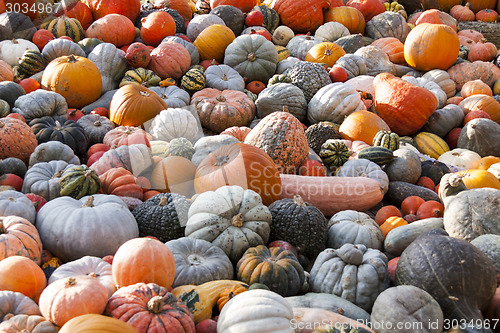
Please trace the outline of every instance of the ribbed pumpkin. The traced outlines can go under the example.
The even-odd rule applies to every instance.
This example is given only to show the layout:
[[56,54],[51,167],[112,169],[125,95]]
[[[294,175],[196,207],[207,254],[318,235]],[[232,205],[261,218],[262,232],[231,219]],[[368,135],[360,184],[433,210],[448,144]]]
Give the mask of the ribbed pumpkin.
[[136,179],[133,174],[129,171],[125,169],[120,167],[121,168],[113,168],[107,171],[103,174],[99,176],[100,181],[101,185],[99,193],[116,195],[119,196],[133,197],[142,200],[143,196],[143,192],[141,186],[137,184]]
[[459,53],[460,45],[458,36],[452,28],[443,24],[435,24],[423,23],[416,26],[408,35],[404,44],[404,57],[408,65],[413,68],[420,71],[428,71],[434,69],[439,69],[446,70],[454,64]]
[[469,169],[471,170],[466,170],[460,171],[456,173],[464,183],[467,189],[484,188],[492,188],[500,190],[500,181],[491,173],[485,170],[473,169]]
[[19,158],[27,165],[31,155],[34,151],[38,143],[35,135],[27,124],[19,120],[11,118],[0,118],[0,159],[5,159],[11,157]]
[[118,47],[130,44],[135,40],[135,27],[132,21],[124,15],[116,14],[108,14],[94,21],[86,31],[84,35],[88,38],[98,38],[104,42],[111,43]]
[[307,61],[326,64],[328,67],[332,67],[336,62],[340,58],[347,53],[338,45],[334,43],[330,42],[322,42],[312,47],[307,53],[305,59]]
[[118,89],[118,90],[113,96],[109,109],[109,118],[119,126],[138,126],[153,118],[163,110],[168,108],[167,104],[158,95],[147,88],[137,84],[128,84]]
[[19,60],[18,74],[22,77],[28,77],[41,71],[45,68],[47,64],[44,56],[39,51],[33,50],[26,50],[23,55]]
[[278,0],[272,2],[271,8],[275,10],[279,15],[281,19],[281,24],[288,26],[293,30],[300,33],[314,32],[324,21],[323,13],[330,5],[330,1],[326,0],[307,0],[303,1],[289,0]]
[[53,60],[49,64],[45,69],[42,76],[41,85],[43,89],[57,92],[65,98],[70,108],[75,108],[79,109],[95,101],[100,97],[102,88],[102,82],[101,75],[96,65],[91,61],[83,57],[71,55],[59,57]]
[[500,103],[496,101],[493,97],[487,95],[481,94],[477,94],[466,98],[461,102],[459,104],[464,110],[466,114],[472,111],[483,111],[489,114],[492,120],[500,124]]
[[89,26],[90,26],[94,19],[92,15],[92,13],[89,7],[84,3],[80,1],[78,1],[75,6],[65,13],[66,16],[70,18],[75,18],[80,22],[83,29],[87,30]]
[[0,323],[0,331],[7,333],[27,332],[52,333],[56,333],[60,331],[55,325],[48,321],[44,317],[37,315],[28,315],[24,314],[16,315],[10,313],[4,316],[4,321]]
[[384,147],[391,150],[392,151],[399,149],[400,144],[400,140],[399,135],[393,132],[387,131],[379,131],[375,136],[373,140],[373,146],[377,146]]
[[198,36],[193,43],[197,48],[199,52],[200,60],[210,60],[215,59],[216,62],[223,63],[224,54],[225,50],[230,43],[235,39],[235,35],[233,31],[229,28],[225,26],[217,24],[214,24],[204,29]]
[[380,227],[382,231],[383,236],[386,237],[389,232],[394,229],[401,226],[409,224],[406,220],[401,217],[396,216],[392,216],[385,220]]
[[325,13],[325,22],[337,22],[342,24],[348,29],[351,34],[355,34],[359,33],[363,34],[365,29],[365,20],[363,14],[357,8],[346,6],[341,6],[337,7],[330,7]]
[[308,158],[309,150],[307,139],[301,123],[285,109],[283,112],[274,112],[262,119],[257,126],[252,129],[245,139],[244,143],[253,145],[265,151],[273,160],[281,173],[295,174],[298,169],[304,161]]
[[191,57],[188,50],[181,44],[171,41],[163,42],[154,49],[151,53],[151,59],[149,65],[149,69],[150,69],[163,79],[169,78],[178,79],[189,70],[191,62]]
[[380,38],[375,40],[371,45],[379,48],[385,52],[389,57],[390,61],[396,64],[406,64],[404,56],[404,44],[398,39],[394,37],[386,37]]
[[437,100],[434,94],[428,90],[409,83],[388,73],[383,73],[376,76],[373,83],[375,90],[375,106],[378,114],[390,127],[390,129],[400,135],[409,135],[414,133],[424,126],[430,116],[437,109]]
[[80,22],[75,18],[70,18],[66,16],[61,16],[54,19],[46,24],[40,27],[49,30],[56,38],[66,36],[70,37],[74,42],[78,42],[84,38],[85,38],[84,30]]
[[240,285],[236,285],[229,288],[223,290],[219,295],[217,300],[217,304],[219,311],[222,311],[222,308],[226,305],[229,300],[233,298],[240,293],[248,291],[248,289],[244,286]]
[[186,73],[181,80],[180,87],[188,92],[192,94],[196,92],[205,88],[206,84],[206,77],[205,73],[197,68],[190,68]]
[[273,9],[265,5],[261,5],[254,7],[253,10],[257,10],[261,12],[264,16],[264,20],[262,25],[269,31],[274,31],[278,26],[280,22],[280,19],[278,13]]
[[214,191],[218,188],[227,185],[238,185],[245,189],[250,189],[255,191],[262,197],[263,203],[267,206],[278,199],[281,192],[281,182],[278,169],[272,159],[263,150],[251,145],[240,143],[222,146],[211,153],[202,161],[196,170],[195,181],[195,189],[197,193],[209,191]]
[[330,167],[339,167],[343,165],[348,160],[352,153],[347,145],[341,140],[332,139],[328,139],[324,144],[323,142],[319,155],[325,164]]
[[120,82],[119,87],[131,83],[137,83],[141,85],[147,87],[156,86],[161,82],[161,78],[152,71],[147,69],[141,68],[135,68],[127,71]]
[[450,150],[446,142],[441,138],[435,134],[427,132],[421,132],[414,137],[414,141],[417,149],[422,153],[430,156],[431,158],[438,159],[440,155]]
[[271,290],[283,296],[293,296],[298,293],[305,279],[304,271],[296,257],[292,252],[278,247],[268,248],[264,245],[257,245],[259,246],[249,248],[238,262],[236,269],[238,279],[250,285],[254,283],[261,283],[268,286]]
[[235,7],[239,9],[244,13],[247,13],[251,11],[254,7],[255,6],[259,4],[259,0],[210,0],[210,5],[212,10],[213,9],[219,6],[223,5],[227,5]]
[[15,216],[9,216],[5,217],[0,217],[0,261],[8,257],[15,255],[23,256],[31,259],[37,264],[41,263],[42,244],[37,230],[32,223],[23,218]]
[[235,126],[228,128],[219,134],[227,134],[233,136],[239,140],[241,142],[243,142],[248,134],[251,130],[251,128],[244,126],[239,127]]
[[180,138],[176,138],[172,139],[169,143],[169,146],[166,152],[166,156],[180,156],[190,160],[195,152],[195,150],[193,144],[188,139],[181,137]]
[[6,258],[0,261],[0,290],[5,290],[19,292],[28,297],[37,300],[46,284],[46,278],[44,273],[38,265],[29,258],[17,255]]
[[60,191],[61,196],[69,196],[78,199],[88,195],[92,195],[97,193],[101,184],[99,177],[95,171],[90,169],[85,165],[78,166],[74,166],[64,171],[59,181]]
[[393,151],[387,148],[379,146],[375,146],[371,147],[368,147],[361,150],[358,154],[357,159],[366,159],[377,164],[381,166],[385,165],[391,162],[394,158]]
[[72,319],[65,323],[59,332],[60,333],[82,333],[95,332],[118,333],[137,333],[137,331],[134,327],[127,323],[117,319],[98,314],[87,314],[85,315],[81,315]]
[[339,129],[339,131],[343,139],[354,141],[358,140],[370,144],[373,142],[374,138],[378,132],[383,130],[390,131],[389,126],[381,117],[374,113],[364,110],[360,110],[352,113],[343,121]]

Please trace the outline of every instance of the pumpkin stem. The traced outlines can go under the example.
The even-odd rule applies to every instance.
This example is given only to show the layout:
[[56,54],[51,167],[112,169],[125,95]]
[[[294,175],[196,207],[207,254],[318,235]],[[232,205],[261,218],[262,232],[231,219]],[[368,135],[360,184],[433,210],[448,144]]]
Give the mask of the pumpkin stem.
[[223,74],[222,78],[223,79],[221,80],[228,81],[227,75],[225,74]]
[[221,96],[216,97],[216,100],[220,102],[226,102],[226,98],[224,96],[220,95]]
[[70,63],[74,63],[78,61],[75,56],[75,55],[72,54],[68,56],[68,62]]
[[285,106],[283,106],[283,111],[281,112],[285,112],[289,113],[289,111],[287,107]]
[[329,56],[333,53],[332,52],[329,48],[326,48],[324,52],[324,55]]
[[84,177],[88,178],[92,177],[93,170],[89,169],[90,170],[86,170],[84,173]]
[[299,195],[295,195],[293,199],[295,204],[302,207],[306,206],[304,201],[302,197]]
[[4,122],[0,122],[0,129],[4,127],[5,125],[5,123]]
[[165,206],[168,202],[168,200],[166,196],[162,196],[160,199],[159,203],[158,205],[162,207],[163,206]]
[[87,275],[90,277],[97,278],[97,276],[95,272],[92,272]]
[[217,157],[215,162],[214,165],[217,166],[221,166],[225,164],[229,161],[229,157],[225,155],[226,156],[219,156]]
[[445,181],[442,180],[442,187],[440,185],[439,196],[446,208],[446,199],[454,196],[463,191],[467,190],[467,189],[462,179],[459,175],[453,174],[445,175]]
[[146,91],[141,91],[139,93],[141,96],[148,97],[152,95],[148,92]]
[[61,130],[62,128],[61,124],[57,119],[55,122],[56,125],[55,130]]
[[247,59],[248,60],[252,62],[256,60],[256,57],[255,53],[252,52],[248,54]]
[[164,303],[163,298],[160,296],[154,296],[148,301],[147,306],[147,310],[152,313],[157,314],[161,313],[162,309],[163,309]]
[[58,170],[52,177],[52,179],[56,178],[60,178],[62,176],[63,172],[63,170]]
[[244,219],[242,213],[238,214],[233,217],[231,222],[232,226],[237,227],[239,228],[243,226]]
[[69,277],[66,282],[66,287],[68,287],[72,286],[76,284],[76,279],[73,277]]
[[14,44],[18,44],[18,40],[14,38],[13,40],[12,38],[12,43]]
[[102,124],[99,120],[94,122],[94,126],[98,127],[102,126]]
[[94,198],[95,197],[91,196],[90,197],[89,196],[85,202],[82,207],[94,207],[93,201],[94,203]]
[[0,222],[0,235],[5,233],[5,227],[3,222],[1,220]]

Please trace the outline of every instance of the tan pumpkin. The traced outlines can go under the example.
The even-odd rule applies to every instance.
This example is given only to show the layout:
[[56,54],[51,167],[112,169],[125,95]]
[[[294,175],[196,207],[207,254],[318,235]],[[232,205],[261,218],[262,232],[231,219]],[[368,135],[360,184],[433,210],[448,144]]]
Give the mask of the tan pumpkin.
[[8,257],[15,255],[20,255],[32,259],[35,263],[41,265],[42,244],[37,230],[35,226],[27,220],[21,217],[13,216],[8,216],[6,217],[0,217],[0,261]]
[[86,333],[95,332],[118,333],[137,333],[137,331],[134,327],[127,323],[120,320],[99,314],[86,314],[75,317],[66,323],[61,329],[58,333]]
[[37,300],[46,285],[46,278],[44,273],[38,265],[29,258],[20,256],[11,256],[0,261],[0,290],[7,290],[21,293],[30,298]]
[[41,83],[41,87],[46,90],[54,91],[62,95],[66,100],[69,108],[75,108],[79,109],[95,101],[100,97],[102,88],[102,82],[101,75],[98,68],[93,62],[86,58],[72,55],[57,58],[50,62],[43,72]]
[[230,43],[235,39],[235,35],[233,31],[229,28],[225,26],[217,24],[214,24],[204,29],[199,35],[198,35],[193,43],[197,47],[200,56],[200,60],[210,60],[214,59],[221,64],[223,61],[225,50]]
[[0,323],[0,332],[7,333],[16,333],[21,332],[26,333],[30,332],[37,333],[57,333],[59,330],[55,325],[48,321],[44,317],[37,315],[31,315],[21,314],[17,315],[9,314],[3,318],[4,321]]
[[145,122],[153,118],[163,110],[169,108],[163,99],[159,96],[145,87],[137,84],[128,84],[118,89],[118,90],[113,96],[109,108],[109,119],[120,126],[140,126]]
[[178,79],[187,72],[191,64],[191,57],[188,50],[181,44],[171,41],[163,42],[152,51],[150,55],[151,59],[149,63],[148,68],[163,79],[169,78]]
[[473,95],[482,94],[490,96],[494,95],[491,89],[487,84],[480,80],[474,80],[468,82],[462,87],[461,92],[461,97],[465,98],[469,97]]

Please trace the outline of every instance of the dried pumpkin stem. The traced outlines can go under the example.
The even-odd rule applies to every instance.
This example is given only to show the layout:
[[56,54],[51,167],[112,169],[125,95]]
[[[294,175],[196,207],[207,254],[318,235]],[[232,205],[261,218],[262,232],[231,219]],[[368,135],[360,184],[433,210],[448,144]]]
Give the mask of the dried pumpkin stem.
[[95,121],[94,124],[94,126],[98,127],[102,126],[102,123],[99,121]]
[[58,170],[57,173],[56,171],[52,177],[52,179],[56,178],[60,178],[62,176],[63,170]]
[[4,234],[6,230],[5,229],[4,223],[0,221],[0,234]]
[[92,172],[94,171],[90,170],[86,170],[84,173],[84,177],[89,178],[92,176]]
[[295,195],[294,198],[294,203],[297,205],[302,207],[305,206],[305,202],[301,196],[299,195]]
[[72,286],[76,284],[76,279],[73,277],[69,277],[66,282],[66,287],[68,287]]
[[74,55],[72,54],[68,56],[68,62],[73,63],[77,62],[78,61]]
[[147,306],[147,310],[152,313],[157,314],[158,314],[162,311],[164,304],[163,298],[160,296],[154,296],[148,301]]
[[217,96],[216,99],[217,101],[222,102],[226,102],[226,98],[224,96],[220,95],[221,96]]
[[247,60],[252,62],[256,60],[257,59],[255,53],[252,52],[248,54],[247,59]]
[[54,128],[57,130],[61,130],[62,128],[61,124],[60,122],[56,120],[55,123],[56,127]]
[[87,275],[90,277],[97,278],[97,274],[94,272],[92,272]]
[[138,93],[142,96],[149,97],[150,95],[150,93],[145,91],[141,91]]
[[94,207],[93,203],[94,201],[94,197],[92,196],[90,196],[85,202],[82,207]]
[[243,226],[244,219],[242,214],[238,214],[233,217],[231,222],[232,226],[237,227],[239,228]]
[[158,205],[161,206],[165,206],[168,202],[168,201],[167,197],[163,196],[164,197],[161,197]]
[[229,161],[229,157],[227,156],[218,156],[216,159],[215,163],[213,164],[216,166],[221,166],[225,164]]
[[5,124],[4,122],[0,122],[0,128],[2,128],[6,125]]

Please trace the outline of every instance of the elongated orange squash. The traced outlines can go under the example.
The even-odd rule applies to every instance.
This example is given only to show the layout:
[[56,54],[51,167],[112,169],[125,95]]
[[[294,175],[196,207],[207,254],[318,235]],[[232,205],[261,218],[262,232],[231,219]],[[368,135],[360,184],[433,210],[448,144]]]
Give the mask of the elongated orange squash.
[[377,205],[383,198],[384,194],[380,183],[376,180],[365,177],[321,177],[280,174],[282,185],[280,199],[285,198],[292,198],[296,195],[299,195],[307,202],[321,210],[324,215],[329,217],[340,211],[347,210],[365,211]]

